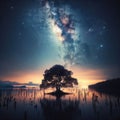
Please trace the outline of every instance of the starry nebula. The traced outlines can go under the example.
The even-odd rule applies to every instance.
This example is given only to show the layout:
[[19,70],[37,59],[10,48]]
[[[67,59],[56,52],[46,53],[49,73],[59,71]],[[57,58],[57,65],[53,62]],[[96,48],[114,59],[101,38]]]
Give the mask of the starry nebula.
[[[60,49],[63,49],[59,52],[59,56],[64,60],[64,64],[67,65],[76,65],[86,64],[87,62],[87,57],[91,56],[92,59],[98,59],[98,57],[96,54],[95,56],[91,55],[92,49],[89,47],[93,46],[89,44],[89,41],[86,41],[85,38],[82,37],[86,36],[88,36],[88,34],[95,32],[93,31],[98,31],[96,32],[99,36],[97,37],[99,37],[103,36],[106,31],[106,25],[104,21],[96,20],[100,24],[94,23],[94,26],[89,27],[88,30],[85,31],[81,25],[81,17],[80,13],[76,13],[72,7],[68,4],[65,5],[59,2],[60,3],[56,5],[54,1],[41,1],[41,5],[43,5],[43,10],[46,14],[46,22],[51,31],[51,32],[52,36],[56,36],[55,40],[60,40],[62,44],[60,45]],[[101,43],[98,43],[98,46],[96,47],[97,51],[98,51],[102,50],[104,46],[101,41]],[[86,32],[84,36],[83,35],[82,32]],[[52,34],[53,31],[54,34]],[[89,60],[90,62],[90,57]]]
[[119,5],[117,1],[110,1],[108,5],[108,1],[98,0],[97,1],[89,0],[85,1],[81,0],[42,0],[28,0],[24,1],[6,0],[7,1],[1,0],[0,3],[0,17],[1,15],[0,24],[0,80],[9,80],[23,82],[34,81],[39,83],[44,70],[56,64],[60,64],[65,66],[66,68],[70,68],[79,79],[89,80],[103,80],[111,78],[115,78],[120,76],[120,57],[119,53],[120,49],[119,45],[120,43],[119,39],[120,37],[120,17],[119,13],[120,9]]

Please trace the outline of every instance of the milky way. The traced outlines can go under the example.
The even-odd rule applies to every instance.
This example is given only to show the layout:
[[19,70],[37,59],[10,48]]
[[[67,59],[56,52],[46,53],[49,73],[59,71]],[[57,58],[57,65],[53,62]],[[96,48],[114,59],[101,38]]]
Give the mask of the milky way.
[[68,6],[55,6],[55,3],[52,1],[41,1],[47,14],[47,22],[48,22],[51,29],[51,31],[53,31],[57,37],[56,36],[56,40],[60,40],[62,44],[63,45],[59,48],[62,49],[60,53],[59,51],[59,55],[63,60],[64,58],[65,65],[70,64],[70,65],[77,64],[81,63],[84,58],[83,53],[81,50],[82,49],[87,50],[88,48],[89,47],[85,44],[86,45],[81,45],[83,44],[80,39],[79,36],[80,36],[79,33],[80,32],[78,27],[76,26],[77,22],[76,22],[77,20],[70,7]]
[[[48,28],[50,32],[49,36],[50,35],[52,35],[53,39],[56,35],[55,42],[57,41],[59,44],[59,51],[58,56],[64,61],[64,65],[71,65],[69,66],[76,65],[87,65],[87,62],[89,65],[90,61],[91,61],[95,63],[100,55],[99,52],[102,52],[102,49],[104,48],[104,44],[103,46],[102,41],[98,41],[98,39],[102,39],[102,37],[106,30],[106,23],[100,20],[87,18],[85,18],[89,20],[86,22],[90,23],[87,25],[83,19],[80,12],[81,11],[77,12],[78,11],[71,6],[73,5],[65,4],[64,4],[59,1],[54,1],[54,2],[50,0],[49,1],[45,0],[41,0],[40,4],[41,4],[43,13],[41,12],[40,16],[44,14],[44,23],[47,23]],[[82,26],[86,24],[87,26],[87,28],[85,28],[86,26]],[[96,41],[90,42],[92,41],[91,38]],[[89,35],[91,35],[92,33],[92,37]],[[89,36],[91,37],[89,38],[88,38]],[[88,59],[89,57],[89,61]]]
[[90,0],[41,0],[23,0],[17,1],[13,0],[1,1],[0,2],[0,13],[1,17],[0,34],[0,78],[9,75],[7,74],[11,75],[19,71],[26,71],[47,68],[55,64],[70,65],[74,68],[74,67],[92,69],[97,70],[95,69],[103,70],[104,74],[110,77],[120,76],[119,74],[120,68],[120,57],[119,53],[120,49],[120,39],[120,25],[119,10],[120,12],[119,2],[115,1],[109,1],[109,2],[100,0],[96,1]]

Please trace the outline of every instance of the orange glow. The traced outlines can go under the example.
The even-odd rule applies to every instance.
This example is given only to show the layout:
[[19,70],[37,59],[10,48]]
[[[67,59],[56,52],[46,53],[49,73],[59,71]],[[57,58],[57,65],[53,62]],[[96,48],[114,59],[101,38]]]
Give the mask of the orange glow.
[[42,81],[40,80],[44,77],[42,77],[43,73],[39,70],[35,71],[31,71],[21,72],[15,72],[14,75],[8,76],[0,79],[5,80],[15,81],[21,83],[25,83],[29,82],[38,83],[38,84]]
[[98,83],[96,82],[100,82],[106,79],[106,77],[102,71],[103,70],[97,69],[93,69],[82,67],[75,67],[70,70],[73,71],[73,77],[77,78],[79,83],[79,87],[86,88],[89,86],[87,85]]
[[[87,88],[88,86],[88,85],[97,83],[98,82],[102,81],[106,79],[106,77],[103,73],[102,70],[98,69],[92,69],[81,67],[80,68],[76,67],[67,68],[73,72],[73,77],[77,78],[79,83],[79,87],[82,88]],[[14,75],[8,76],[1,78],[0,79],[5,80],[15,81],[20,83],[24,83],[31,82],[40,84],[42,79],[43,79],[43,74],[45,69],[43,70],[39,69],[39,70],[20,72],[15,72]]]

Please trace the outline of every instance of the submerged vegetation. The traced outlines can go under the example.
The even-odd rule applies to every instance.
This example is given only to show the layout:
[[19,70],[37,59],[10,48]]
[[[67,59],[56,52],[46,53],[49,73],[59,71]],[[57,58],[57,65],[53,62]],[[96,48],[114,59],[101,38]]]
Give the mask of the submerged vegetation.
[[[48,94],[43,94],[45,93],[44,89],[42,90],[35,88],[24,88],[18,89],[14,88],[16,89],[0,89],[0,119],[3,120],[67,120],[65,119],[74,120],[115,120],[120,119],[120,98],[105,94],[102,94],[95,91],[93,91],[86,89],[65,88],[63,89],[67,89],[74,94],[72,94],[67,95],[63,96],[59,99],[58,99],[54,96],[52,96]],[[46,91],[47,93],[47,88]]]

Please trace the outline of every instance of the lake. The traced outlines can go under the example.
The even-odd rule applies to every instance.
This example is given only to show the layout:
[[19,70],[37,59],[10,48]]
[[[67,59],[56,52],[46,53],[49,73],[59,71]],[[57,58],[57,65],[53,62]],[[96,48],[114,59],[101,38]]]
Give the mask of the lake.
[[45,94],[51,91],[53,91],[53,89],[43,90],[41,90],[37,88],[26,88],[22,89],[16,88],[18,89],[0,89],[0,120],[69,120],[116,120],[120,120],[120,99],[119,97],[106,94],[99,93],[93,90],[72,88],[62,89],[62,90],[70,93],[72,94],[65,95],[60,98],[56,98],[55,96]]

